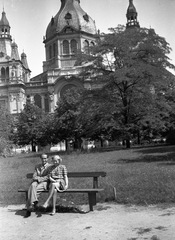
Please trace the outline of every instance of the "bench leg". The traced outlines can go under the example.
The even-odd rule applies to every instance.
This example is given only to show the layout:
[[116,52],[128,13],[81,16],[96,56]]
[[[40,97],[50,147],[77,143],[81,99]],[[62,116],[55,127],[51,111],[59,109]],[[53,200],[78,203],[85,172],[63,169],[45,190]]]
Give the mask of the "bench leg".
[[28,191],[25,192],[26,198],[26,202],[28,199]]
[[90,192],[89,194],[88,192],[88,197],[89,203],[90,211],[93,211],[93,206],[96,205],[96,193],[94,192]]

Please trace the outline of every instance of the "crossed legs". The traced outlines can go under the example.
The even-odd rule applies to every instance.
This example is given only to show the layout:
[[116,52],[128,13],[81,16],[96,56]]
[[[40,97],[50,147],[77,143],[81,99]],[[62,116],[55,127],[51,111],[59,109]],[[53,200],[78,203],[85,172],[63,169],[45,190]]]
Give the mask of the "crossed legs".
[[32,183],[29,188],[28,192],[26,205],[27,211],[25,217],[30,217],[31,213],[31,212],[38,202],[38,198],[41,192],[47,189],[47,182],[43,182],[39,183],[35,181],[35,182]]
[[27,209],[30,209],[34,203],[38,202],[38,198],[41,192],[47,189],[47,182],[43,182],[39,183],[37,182],[33,182],[30,186],[28,192],[28,198],[26,204]]

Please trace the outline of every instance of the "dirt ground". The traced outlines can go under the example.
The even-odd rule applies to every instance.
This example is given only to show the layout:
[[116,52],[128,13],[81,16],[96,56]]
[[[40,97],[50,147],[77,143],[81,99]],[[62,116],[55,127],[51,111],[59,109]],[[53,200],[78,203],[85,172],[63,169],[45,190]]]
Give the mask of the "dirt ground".
[[[157,240],[171,240],[175,239],[175,206],[149,206],[145,207],[135,206],[127,206],[110,203],[105,203],[96,205],[93,212],[89,212],[84,214],[72,212],[57,213],[53,216],[49,215],[49,213],[37,213],[33,212],[30,218],[24,218],[25,212],[24,205],[10,205],[6,207],[0,207],[0,239],[5,240],[49,240],[140,240],[144,239]],[[86,211],[88,207],[82,205],[82,209]]]

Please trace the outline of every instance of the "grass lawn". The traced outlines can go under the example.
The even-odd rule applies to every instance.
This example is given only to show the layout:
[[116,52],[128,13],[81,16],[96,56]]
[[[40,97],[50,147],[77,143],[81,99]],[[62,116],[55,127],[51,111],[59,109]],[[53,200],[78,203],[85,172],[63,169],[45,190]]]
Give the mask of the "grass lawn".
[[[63,163],[67,166],[68,171],[107,171],[107,178],[99,178],[99,187],[104,188],[103,192],[97,194],[97,200],[101,202],[115,200],[117,203],[144,204],[169,203],[175,202],[175,146],[160,146],[162,147],[138,148],[99,153],[79,154],[74,153],[70,155],[62,155],[63,159]],[[26,173],[34,171],[34,167],[40,160],[38,154],[34,154],[22,154],[7,158],[0,158],[0,189],[1,193],[0,198],[0,204],[20,204],[25,203],[25,194],[19,193],[17,192],[18,188],[28,187],[30,182],[26,178]],[[60,198],[65,198],[69,201],[72,201],[77,204],[83,204],[87,203],[87,194],[62,194]],[[92,180],[72,178],[69,181],[69,187],[92,187]],[[46,197],[46,194],[42,194],[41,200]],[[116,189],[116,198],[114,199],[114,189]]]

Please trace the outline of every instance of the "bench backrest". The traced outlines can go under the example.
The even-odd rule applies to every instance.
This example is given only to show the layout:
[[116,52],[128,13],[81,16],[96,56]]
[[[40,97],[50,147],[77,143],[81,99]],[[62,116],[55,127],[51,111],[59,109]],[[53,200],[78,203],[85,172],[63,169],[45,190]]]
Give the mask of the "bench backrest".
[[[68,172],[68,177],[71,178],[71,177],[74,178],[83,177],[81,178],[86,177],[91,177],[95,178],[93,177],[97,178],[100,177],[104,177],[106,176],[106,172],[100,171],[102,172]],[[33,175],[33,173],[29,173],[25,176],[29,179],[31,179]]]

